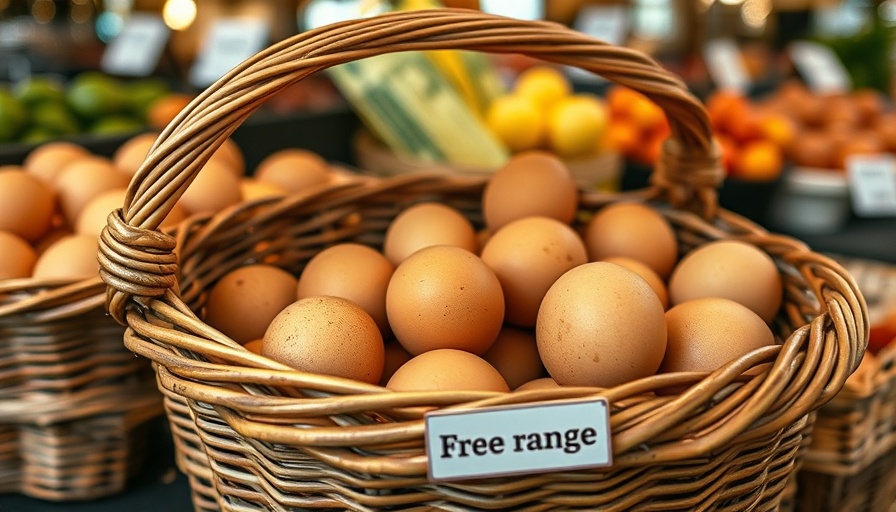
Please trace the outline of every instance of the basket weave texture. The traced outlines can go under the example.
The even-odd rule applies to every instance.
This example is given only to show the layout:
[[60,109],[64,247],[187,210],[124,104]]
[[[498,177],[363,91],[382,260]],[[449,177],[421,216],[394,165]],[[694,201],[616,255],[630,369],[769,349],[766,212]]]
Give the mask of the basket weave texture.
[[98,498],[121,492],[129,479],[141,466],[146,432],[140,427],[163,412],[158,392],[152,388],[152,375],[149,364],[121,346],[122,327],[106,314],[103,307],[103,282],[97,277],[76,282],[38,279],[21,279],[0,281],[0,493],[14,492],[45,500],[66,501]]
[[[867,308],[853,279],[839,264],[792,239],[769,234],[754,224],[716,207],[716,190],[723,175],[706,113],[681,82],[640,52],[608,45],[552,23],[518,21],[469,11],[447,10],[396,13],[341,23],[304,33],[259,52],[205,91],[164,130],[131,183],[125,206],[111,215],[100,245],[101,275],[108,285],[107,308],[126,326],[125,346],[153,361],[177,440],[178,460],[193,482],[195,508],[237,511],[327,508],[357,510],[554,510],[776,510],[795,469],[814,416],[812,412],[833,397],[859,363],[868,339]],[[658,209],[674,227],[683,251],[709,240],[737,239],[759,246],[776,260],[784,282],[785,304],[774,326],[783,343],[753,352],[712,373],[662,374],[609,389],[565,388],[514,393],[468,392],[396,392],[350,380],[300,372],[247,351],[200,319],[208,288],[227,272],[247,263],[268,262],[297,273],[311,257],[330,244],[352,241],[378,246],[390,221],[407,206],[423,200],[443,200],[479,224],[483,179],[444,175],[414,175],[325,186],[305,194],[247,202],[213,216],[188,220],[171,237],[155,228],[221,142],[269,96],[308,75],[334,65],[388,52],[450,48],[525,54],[556,63],[577,66],[643,92],[665,109],[672,132],[648,189],[624,194],[580,193],[581,209],[588,212],[617,201],[638,200]],[[463,409],[591,396],[607,397],[611,408],[613,466],[605,469],[560,472],[435,485],[427,482],[422,415],[431,409]],[[677,394],[654,394],[670,387],[685,389]]]
[[[847,510],[863,512],[886,512],[896,504],[896,338],[878,353],[871,363],[863,367],[848,379],[840,393],[818,411],[812,441],[807,450],[799,480],[806,491],[800,499],[801,511],[824,511]],[[871,318],[877,313],[885,314],[896,306],[896,266],[880,262],[847,258],[843,263],[857,281],[869,305]]]

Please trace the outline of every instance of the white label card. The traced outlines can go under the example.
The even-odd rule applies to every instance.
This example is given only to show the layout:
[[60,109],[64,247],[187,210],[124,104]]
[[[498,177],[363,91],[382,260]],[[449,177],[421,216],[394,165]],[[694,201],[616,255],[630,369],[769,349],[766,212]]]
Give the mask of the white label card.
[[790,44],[789,55],[795,66],[813,91],[817,93],[837,93],[848,92],[851,88],[851,78],[839,57],[828,47],[817,43],[805,41],[801,41]]
[[720,89],[732,90],[741,93],[747,93],[752,83],[739,47],[734,40],[726,38],[710,40],[705,44],[703,52],[709,74],[716,85]]
[[430,481],[437,482],[608,466],[612,463],[612,456],[609,421],[609,407],[606,398],[580,400],[571,400],[463,411],[440,411],[427,414],[425,418],[425,440],[429,464],[428,475]]
[[114,75],[142,77],[151,75],[157,67],[162,54],[169,40],[171,32],[162,19],[157,15],[142,13],[134,13],[125,22],[120,33],[109,44],[104,51],[100,65],[103,71]]
[[264,48],[268,41],[269,35],[269,28],[263,20],[248,18],[229,18],[219,20],[212,25],[204,41],[200,51],[190,73],[190,83],[197,87],[205,87],[213,83],[239,64]]
[[880,155],[855,155],[848,158],[846,164],[851,198],[853,209],[857,215],[868,217],[896,215],[896,157],[888,154]]
[[545,16],[544,0],[480,0],[480,7],[483,12],[523,20],[543,20]]

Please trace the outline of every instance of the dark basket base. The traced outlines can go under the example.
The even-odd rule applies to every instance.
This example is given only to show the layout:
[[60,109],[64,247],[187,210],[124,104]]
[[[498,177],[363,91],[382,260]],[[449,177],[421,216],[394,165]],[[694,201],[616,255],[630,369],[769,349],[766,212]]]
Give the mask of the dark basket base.
[[896,450],[892,450],[865,469],[854,475],[844,476],[837,476],[805,471],[799,472],[798,483],[798,512],[888,512],[896,509]]

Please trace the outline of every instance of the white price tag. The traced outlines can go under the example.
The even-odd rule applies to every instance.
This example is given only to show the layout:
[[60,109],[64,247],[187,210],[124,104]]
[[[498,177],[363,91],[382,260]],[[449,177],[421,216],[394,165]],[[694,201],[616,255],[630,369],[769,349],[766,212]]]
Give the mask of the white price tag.
[[608,466],[612,463],[608,402],[604,399],[587,399],[528,404],[467,411],[441,411],[427,414],[425,418],[425,440],[429,464],[427,477],[435,482]]
[[751,80],[739,47],[734,40],[726,38],[710,40],[705,44],[703,53],[709,74],[718,88],[744,93],[748,92],[751,85]]
[[483,12],[523,20],[543,20],[545,16],[544,2],[541,0],[480,0],[480,8]]
[[817,93],[839,93],[848,92],[851,88],[851,79],[845,67],[836,54],[829,47],[813,42],[801,41],[790,44],[789,52],[790,58],[811,89]]
[[149,76],[154,72],[170,37],[171,31],[165,24],[161,17],[152,14],[134,13],[127,20],[118,36],[111,41],[104,51],[101,62],[101,69],[110,74],[126,76]]
[[[615,46],[624,45],[630,26],[629,11],[626,7],[618,5],[614,6],[607,6],[585,5],[580,10],[573,25],[573,29]],[[604,78],[576,67],[568,66],[564,68],[567,75],[573,80],[580,83],[602,83],[606,81]]]
[[848,158],[846,164],[851,198],[854,212],[858,215],[867,217],[896,215],[896,158],[892,155],[855,155]]
[[220,20],[214,23],[203,43],[202,47],[190,72],[190,83],[197,87],[205,87],[213,83],[239,64],[264,48],[268,41],[269,31],[267,24],[263,20],[248,18],[231,18]]

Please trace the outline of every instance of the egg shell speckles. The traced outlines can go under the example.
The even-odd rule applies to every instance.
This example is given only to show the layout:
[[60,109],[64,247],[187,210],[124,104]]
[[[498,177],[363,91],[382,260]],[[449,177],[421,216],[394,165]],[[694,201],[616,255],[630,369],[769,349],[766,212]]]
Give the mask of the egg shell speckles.
[[335,297],[321,296],[302,299],[290,305],[274,318],[264,335],[262,347],[263,355],[304,372],[348,378],[373,384],[379,383],[384,365],[384,344],[379,329],[371,317],[359,306],[348,300]]
[[539,353],[550,375],[561,385],[611,387],[654,374],[659,367],[665,351],[667,331],[663,308],[656,294],[645,280],[630,270],[611,263],[597,262],[579,266],[562,275],[548,291],[539,311],[536,333]]

